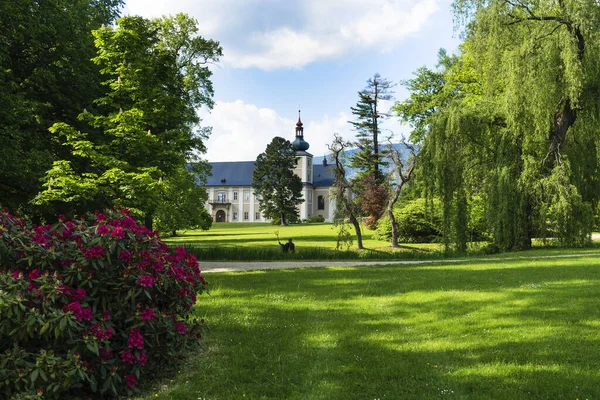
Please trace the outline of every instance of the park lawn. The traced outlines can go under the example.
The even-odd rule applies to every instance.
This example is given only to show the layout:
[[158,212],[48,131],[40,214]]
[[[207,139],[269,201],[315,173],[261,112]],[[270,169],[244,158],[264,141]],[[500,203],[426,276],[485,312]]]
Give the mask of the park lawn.
[[[355,239],[349,250],[345,246],[337,251],[337,230],[332,223],[298,224],[283,227],[264,223],[215,223],[209,231],[198,230],[179,232],[178,236],[164,239],[166,243],[172,246],[180,245],[197,256],[200,261],[209,260],[227,261],[328,260],[362,259],[369,260],[396,259],[437,259],[482,256],[481,249],[485,242],[471,243],[466,254],[445,253],[441,243],[404,243],[397,249],[392,249],[390,243],[372,238],[375,232],[363,228],[363,242],[365,251],[357,252]],[[600,245],[598,241],[592,247],[567,249],[549,245],[540,241],[534,241],[534,249],[523,252],[511,253],[515,255],[533,256],[572,253],[598,253]],[[282,254],[278,245],[277,233],[281,242],[285,242],[289,238],[293,238],[296,246],[296,254]],[[501,254],[495,257],[505,257]]]
[[600,397],[600,258],[588,256],[550,259],[493,260],[429,265],[298,269],[206,274],[212,293],[198,297],[197,314],[205,318],[209,331],[203,338],[206,349],[191,360],[174,379],[161,382],[143,399],[419,399],[442,398],[479,399],[590,399]]
[[[283,244],[291,237],[298,248],[307,247],[319,247],[335,249],[337,242],[337,228],[331,223],[294,224],[286,226],[273,225],[269,223],[214,223],[209,231],[197,230],[178,232],[178,236],[164,239],[167,243],[172,244],[179,243],[192,244],[202,247],[261,247],[270,246],[278,248],[277,233],[280,240]],[[363,245],[367,248],[389,247],[389,243],[372,238],[375,232],[363,228]],[[356,247],[356,240],[352,245]],[[352,234],[355,234],[352,227]]]

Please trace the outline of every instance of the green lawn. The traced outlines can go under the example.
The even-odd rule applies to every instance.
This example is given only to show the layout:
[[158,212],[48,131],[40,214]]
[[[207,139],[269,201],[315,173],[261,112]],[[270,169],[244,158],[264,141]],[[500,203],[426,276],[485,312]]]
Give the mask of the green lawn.
[[[211,229],[207,231],[200,230],[180,232],[177,237],[167,238],[166,243],[188,243],[203,247],[217,246],[222,247],[257,247],[272,246],[278,248],[276,231],[282,243],[291,237],[298,247],[313,247],[336,248],[337,230],[331,223],[297,224],[285,226],[274,225],[267,223],[214,223]],[[390,247],[388,243],[376,240],[372,238],[374,231],[363,229],[363,243],[366,248]]]
[[463,399],[590,399],[600,397],[600,259],[591,256],[582,258],[473,262],[445,265],[299,269],[207,274],[212,294],[199,297],[197,312],[206,319],[210,332],[204,337],[206,351],[196,356],[173,381],[164,381],[166,391],[155,389],[145,398],[176,399],[424,399],[436,398]]
[[[209,231],[194,231],[180,232],[177,237],[166,238],[165,242],[173,246],[180,245],[196,255],[200,261],[209,260],[231,261],[276,260],[332,260],[355,259],[440,259],[458,256],[454,254],[444,254],[442,245],[438,243],[424,244],[401,244],[400,249],[392,249],[389,242],[373,239],[374,231],[363,229],[363,243],[366,250],[361,252],[356,251],[356,240],[349,249],[336,250],[337,240],[337,229],[331,224],[300,224],[281,227],[262,223],[215,223]],[[597,252],[599,243],[595,243],[595,247],[583,249],[570,249],[546,247],[542,248],[543,244],[534,242],[535,250],[512,254],[541,255],[562,254],[566,252],[576,253]],[[296,254],[282,254],[278,245],[276,233],[278,234],[281,242],[285,242],[289,238],[293,238],[296,248]],[[481,256],[481,247],[486,243],[471,243],[468,254],[460,256]]]

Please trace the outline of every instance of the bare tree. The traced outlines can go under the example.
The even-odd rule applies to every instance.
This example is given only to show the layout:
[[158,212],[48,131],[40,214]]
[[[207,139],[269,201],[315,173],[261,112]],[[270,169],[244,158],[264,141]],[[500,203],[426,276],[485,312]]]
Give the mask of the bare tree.
[[401,150],[393,146],[389,137],[388,151],[387,155],[390,161],[390,170],[388,174],[388,178],[390,183],[389,187],[391,192],[386,207],[386,212],[390,219],[392,232],[392,248],[398,248],[398,237],[399,235],[393,211],[393,207],[397,203],[404,185],[410,181],[416,165],[416,152],[413,145],[406,142],[403,137],[400,143],[409,151],[408,157],[403,157]]
[[335,220],[341,227],[341,231],[344,231],[344,225],[347,218],[354,227],[356,235],[358,249],[363,249],[361,228],[358,219],[361,212],[361,206],[353,198],[353,186],[346,176],[346,171],[345,162],[347,161],[346,150],[352,146],[352,143],[345,140],[336,133],[333,142],[328,146],[334,165],[334,184],[331,191],[332,195],[336,202],[336,208]]

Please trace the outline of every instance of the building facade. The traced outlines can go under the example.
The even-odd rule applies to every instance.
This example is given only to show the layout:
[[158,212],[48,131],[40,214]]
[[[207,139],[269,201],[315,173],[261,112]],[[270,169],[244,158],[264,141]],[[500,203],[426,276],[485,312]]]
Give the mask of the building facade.
[[[212,216],[215,222],[269,222],[259,211],[260,199],[256,196],[252,188],[254,161],[235,161],[233,162],[218,162],[210,163],[212,167],[212,176],[208,177],[206,186],[208,193],[207,210]],[[295,139],[292,144],[296,151],[297,165],[293,172],[301,178],[303,185],[302,193],[304,201],[298,208],[300,220],[305,219],[313,215],[320,215],[328,222],[332,222],[335,209],[335,202],[330,196],[329,192],[333,182],[333,166],[327,164],[326,158],[317,165],[313,165],[313,155],[307,152],[309,145],[304,139],[303,130],[303,125],[299,116],[296,126]]]

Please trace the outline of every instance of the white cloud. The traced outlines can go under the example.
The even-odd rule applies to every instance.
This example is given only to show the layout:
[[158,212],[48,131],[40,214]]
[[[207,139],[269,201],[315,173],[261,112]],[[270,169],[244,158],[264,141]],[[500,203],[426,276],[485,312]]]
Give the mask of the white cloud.
[[[295,137],[295,128],[296,120],[281,117],[275,110],[268,108],[260,108],[252,104],[246,104],[240,100],[233,102],[223,102],[217,101],[211,113],[203,113],[203,126],[213,126],[213,131],[207,142],[207,151],[206,158],[210,161],[252,161],[262,152],[276,135],[292,141]],[[320,116],[319,119],[308,119],[303,116],[304,130],[304,138],[310,145],[308,151],[315,156],[322,156],[328,154],[327,145],[331,143],[336,132],[349,141],[354,137],[354,133],[347,121],[352,119],[352,115],[341,111],[338,115],[331,117],[327,115]],[[398,135],[399,125],[393,121],[386,121],[384,126],[389,127]],[[383,137],[388,136],[389,131],[383,131]]]
[[202,125],[214,127],[212,133],[206,144],[207,148],[206,158],[210,161],[248,161],[255,160],[258,155],[263,152],[274,136],[281,136],[287,138],[293,138],[295,121],[280,117],[273,109],[261,108],[251,104],[246,104],[240,100],[233,102],[223,102],[217,101],[211,113],[202,115],[203,121]]
[[206,0],[202,1],[186,0],[155,1],[137,0],[127,0],[126,12],[152,17],[164,14],[186,12],[198,19],[201,34],[220,41],[224,48],[223,62],[238,68],[257,67],[266,70],[285,68],[300,68],[316,61],[341,57],[359,52],[373,50],[388,51],[411,35],[422,30],[434,13],[438,11],[441,3],[447,4],[448,0],[308,0],[298,2],[253,0]]

